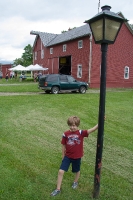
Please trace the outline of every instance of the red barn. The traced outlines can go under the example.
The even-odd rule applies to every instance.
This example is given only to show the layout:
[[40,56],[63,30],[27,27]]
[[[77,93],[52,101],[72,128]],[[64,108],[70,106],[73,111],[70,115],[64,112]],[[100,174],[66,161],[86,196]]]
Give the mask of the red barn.
[[4,79],[5,78],[7,71],[9,73],[11,71],[7,70],[12,67],[12,64],[0,64],[0,73]]
[[[61,34],[55,34],[35,31],[31,31],[31,34],[36,36],[33,47],[33,64],[38,64],[49,69],[48,73],[53,73],[70,74],[76,79],[81,81],[85,81],[89,83],[91,88],[95,88],[99,87],[100,83],[100,77],[101,55],[101,46],[95,44],[90,28],[88,24],[82,26],[68,31]],[[108,45],[107,62],[107,76],[106,83],[107,87],[118,88],[122,87],[126,88],[133,87],[133,31],[126,21],[122,26],[114,45]],[[123,17],[122,13],[118,13]]]

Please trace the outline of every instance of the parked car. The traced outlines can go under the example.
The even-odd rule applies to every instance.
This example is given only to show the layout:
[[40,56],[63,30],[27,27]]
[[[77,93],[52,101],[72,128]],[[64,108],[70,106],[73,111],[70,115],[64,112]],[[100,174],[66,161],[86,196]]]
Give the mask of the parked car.
[[40,78],[38,88],[43,90],[47,93],[57,94],[62,91],[66,91],[77,92],[84,94],[88,88],[88,83],[84,82],[77,81],[76,79],[75,79],[70,75],[51,74],[47,75],[40,76],[42,77]]

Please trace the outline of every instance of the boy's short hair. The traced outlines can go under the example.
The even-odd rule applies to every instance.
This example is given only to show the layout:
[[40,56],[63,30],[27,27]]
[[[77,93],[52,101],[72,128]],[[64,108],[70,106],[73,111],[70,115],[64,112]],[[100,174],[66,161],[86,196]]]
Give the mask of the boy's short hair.
[[68,118],[67,122],[68,126],[70,126],[74,124],[78,127],[80,124],[80,118],[79,118],[76,116],[72,116]]

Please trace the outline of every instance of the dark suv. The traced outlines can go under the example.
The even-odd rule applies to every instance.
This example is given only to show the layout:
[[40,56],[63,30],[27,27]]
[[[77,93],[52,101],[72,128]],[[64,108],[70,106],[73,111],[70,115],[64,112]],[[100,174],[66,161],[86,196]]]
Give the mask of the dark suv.
[[86,82],[82,82],[75,80],[72,76],[68,75],[52,74],[48,74],[50,75],[44,75],[40,77],[39,84],[38,88],[43,90],[47,93],[58,94],[60,90],[61,91],[70,91],[74,92],[78,91],[83,94],[84,93],[86,93],[86,91],[88,88],[88,84]]

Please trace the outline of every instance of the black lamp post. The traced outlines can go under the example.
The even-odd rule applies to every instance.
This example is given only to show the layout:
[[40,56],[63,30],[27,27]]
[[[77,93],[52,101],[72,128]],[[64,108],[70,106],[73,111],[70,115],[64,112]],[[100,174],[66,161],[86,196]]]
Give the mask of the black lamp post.
[[93,198],[97,198],[99,197],[100,187],[100,177],[102,162],[102,152],[103,146],[104,126],[105,106],[106,86],[106,61],[108,44],[112,44],[114,43],[122,25],[124,21],[128,21],[118,15],[110,11],[111,7],[106,5],[102,7],[102,12],[99,13],[95,16],[89,20],[85,21],[86,24],[87,22],[90,26],[94,40],[96,44],[101,44],[101,53],[102,51],[101,60],[101,69],[100,86],[100,90],[99,109],[99,117],[98,122],[99,126],[98,129],[97,144],[96,159],[95,168],[94,183],[94,187]]

